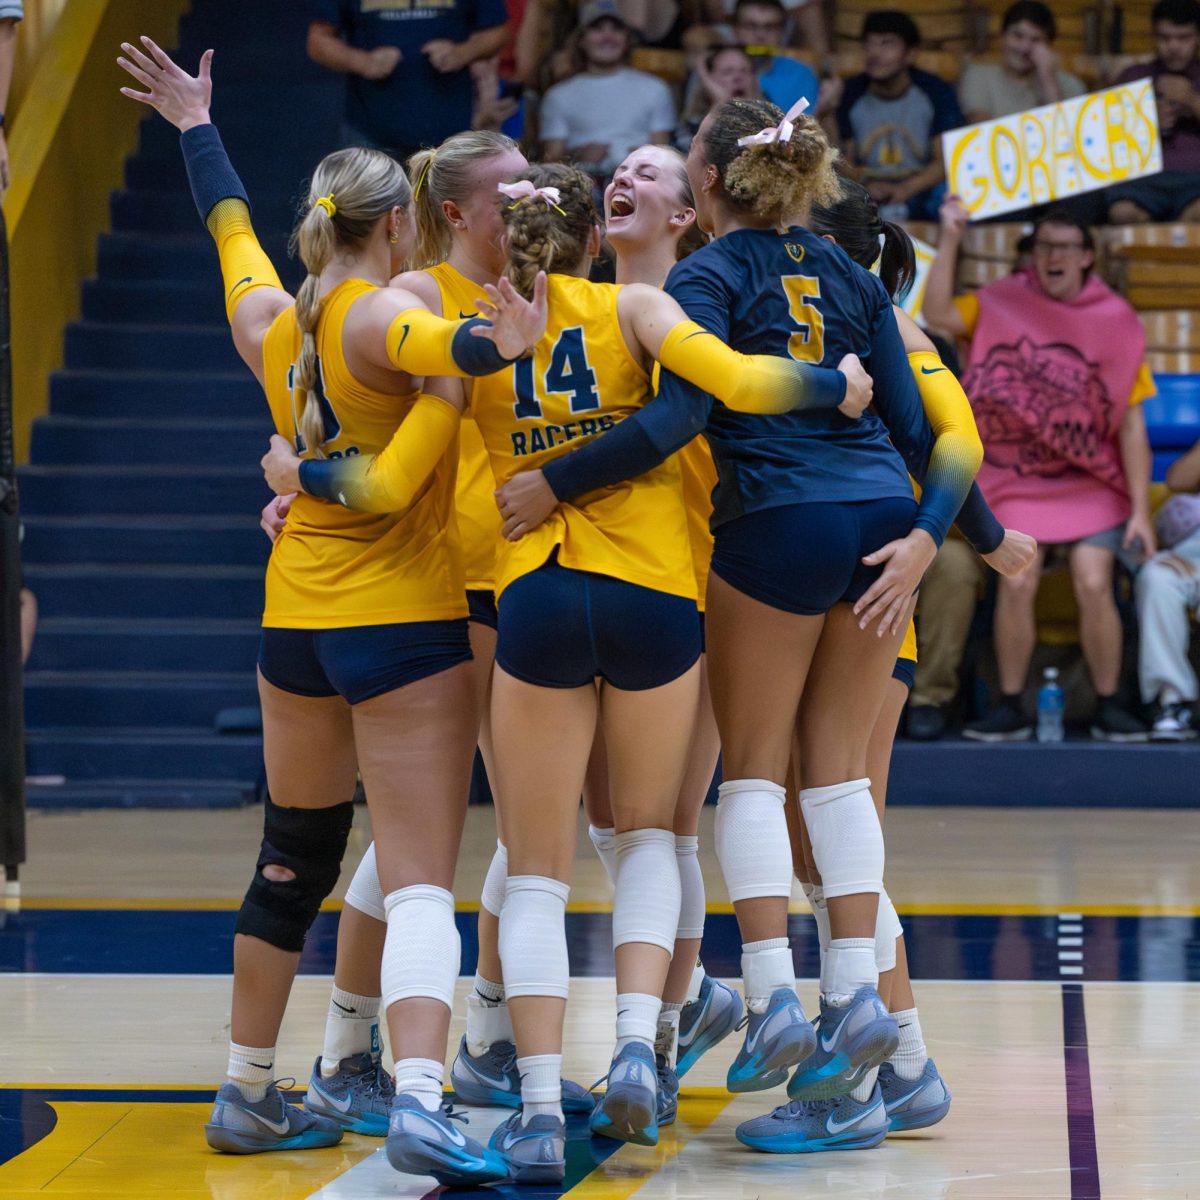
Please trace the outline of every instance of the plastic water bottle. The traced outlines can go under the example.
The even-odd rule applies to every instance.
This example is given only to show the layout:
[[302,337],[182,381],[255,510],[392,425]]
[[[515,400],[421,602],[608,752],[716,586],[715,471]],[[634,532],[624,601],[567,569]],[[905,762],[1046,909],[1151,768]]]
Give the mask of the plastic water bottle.
[[1037,740],[1044,743],[1051,742],[1061,742],[1064,738],[1063,714],[1064,710],[1064,694],[1058,683],[1058,668],[1048,666],[1044,671],[1044,681],[1037,693]]

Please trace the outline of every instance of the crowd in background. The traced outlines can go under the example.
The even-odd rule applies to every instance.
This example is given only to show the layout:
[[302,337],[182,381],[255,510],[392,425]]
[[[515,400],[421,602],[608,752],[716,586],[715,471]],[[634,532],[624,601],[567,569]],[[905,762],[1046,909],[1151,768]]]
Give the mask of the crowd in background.
[[[381,147],[401,158],[469,126],[506,131],[539,158],[580,163],[601,188],[627,153],[646,142],[687,150],[709,108],[729,98],[764,96],[785,110],[803,97],[841,153],[840,169],[865,185],[885,220],[941,220],[941,236],[924,312],[928,325],[956,339],[988,456],[980,482],[1003,521],[1037,535],[1044,548],[1040,568],[1069,567],[1094,737],[1113,740],[1192,738],[1197,679],[1189,661],[1189,614],[1200,604],[1200,501],[1184,494],[1168,505],[1156,528],[1151,508],[1150,454],[1141,402],[1154,393],[1135,311],[1096,276],[1091,224],[1200,220],[1200,2],[1160,0],[1151,13],[1155,58],[1126,67],[1113,81],[1153,77],[1162,132],[1164,173],[1079,198],[1064,208],[1026,214],[1035,224],[1013,276],[968,296],[955,296],[955,264],[966,213],[947,192],[939,138],[949,130],[1082,94],[1089,86],[1059,61],[1055,13],[1039,0],[1019,0],[1005,11],[992,53],[967,63],[955,83],[917,65],[922,30],[904,11],[866,12],[854,71],[834,53],[826,11],[818,0],[706,0],[690,5],[663,0],[442,0],[437,3],[319,0],[307,47],[313,60],[347,76],[344,141]],[[999,584],[995,601],[996,701],[959,703],[965,653],[985,581],[981,561],[963,541],[950,540],[927,579],[920,620],[922,661],[910,710],[909,736],[940,737],[950,715],[970,717],[965,733],[990,741],[1031,735],[1027,696],[1038,639],[1035,605],[1041,571]],[[1141,618],[1140,705],[1119,699],[1129,663],[1115,584],[1134,575]],[[1173,467],[1168,483],[1185,494],[1200,487],[1200,450]],[[653,73],[630,64],[636,48],[663,51],[662,68]],[[1055,336],[1039,343],[1033,316]]]

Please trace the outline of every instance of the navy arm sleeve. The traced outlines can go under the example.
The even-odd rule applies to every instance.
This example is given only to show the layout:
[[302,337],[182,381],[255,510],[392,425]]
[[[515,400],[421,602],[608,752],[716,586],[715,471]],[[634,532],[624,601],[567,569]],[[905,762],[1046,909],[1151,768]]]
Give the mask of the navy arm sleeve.
[[978,484],[973,482],[955,522],[960,532],[978,553],[982,555],[990,553],[997,549],[1004,539],[1005,529],[990,508]]
[[549,462],[543,468],[544,477],[559,501],[569,501],[579,496],[642,474],[656,466],[688,442],[705,427],[712,404],[711,396],[664,368],[661,375],[659,394],[645,406],[584,446]]

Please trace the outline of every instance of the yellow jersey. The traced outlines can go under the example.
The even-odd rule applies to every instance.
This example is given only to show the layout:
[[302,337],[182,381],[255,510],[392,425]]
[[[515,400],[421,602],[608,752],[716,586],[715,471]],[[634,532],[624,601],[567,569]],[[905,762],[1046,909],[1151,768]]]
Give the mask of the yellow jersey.
[[[493,493],[495,487],[487,451],[476,423],[468,414],[464,414],[460,427],[458,468],[455,501],[458,530],[462,551],[467,589],[491,591],[494,587],[496,554],[502,523]],[[484,289],[446,262],[425,269],[438,284],[442,300],[443,318],[451,319],[477,316],[475,304]]]
[[[293,504],[283,531],[275,542],[267,567],[264,627],[322,629],[466,617],[463,568],[454,527],[454,496],[457,447],[453,445],[407,510],[378,515],[352,510],[300,493]],[[376,391],[353,378],[342,353],[342,329],[351,304],[376,286],[353,278],[338,285],[323,298],[316,331],[319,384],[326,436],[321,448],[329,458],[382,452],[416,400],[417,390],[404,396]],[[291,306],[273,321],[263,344],[265,391],[277,431],[306,453],[298,427],[302,403],[293,390],[294,365],[299,356],[302,336]]]
[[[495,374],[474,380],[471,409],[482,435],[498,487],[521,471],[534,469],[610,428],[647,403],[651,381],[624,341],[617,314],[618,286],[555,274],[549,278],[547,330],[532,355]],[[499,597],[510,582],[542,566],[556,552],[562,566],[609,576],[665,593],[696,599],[696,583],[678,463],[674,457],[643,475],[562,503],[542,525],[516,542],[498,543],[496,593]]]

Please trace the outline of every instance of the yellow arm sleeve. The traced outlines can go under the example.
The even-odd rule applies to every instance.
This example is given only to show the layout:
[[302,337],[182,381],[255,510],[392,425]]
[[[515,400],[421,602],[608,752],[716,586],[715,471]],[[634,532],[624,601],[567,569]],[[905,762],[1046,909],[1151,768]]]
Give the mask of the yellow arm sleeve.
[[257,240],[246,203],[241,198],[227,198],[216,204],[208,214],[206,225],[216,244],[223,278],[227,318],[231,320],[238,304],[253,290],[260,287],[270,287],[282,290],[282,285],[273,266]]
[[694,322],[687,320],[673,327],[664,339],[657,358],[662,367],[711,394],[732,410],[758,414],[778,414],[800,409],[835,408],[845,399],[845,377],[838,371],[782,357],[739,353]]
[[421,394],[385,448],[376,455],[355,455],[332,459],[305,459],[299,467],[303,491],[360,511],[384,513],[403,510],[413,502],[435,468],[453,444],[461,420],[457,408],[437,397]]
[[959,507],[983,461],[983,448],[969,401],[959,382],[935,352],[923,350],[907,354],[908,361],[914,376],[925,412],[935,437],[926,478],[927,488],[933,480],[959,494]]
[[386,346],[389,359],[396,368],[417,376],[473,377],[493,373],[511,364],[503,358],[490,340],[472,335],[470,331],[471,326],[488,324],[478,318],[463,320],[447,320],[419,307],[402,311],[391,323],[386,334]]

